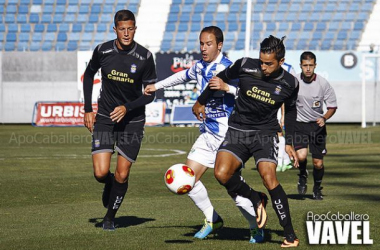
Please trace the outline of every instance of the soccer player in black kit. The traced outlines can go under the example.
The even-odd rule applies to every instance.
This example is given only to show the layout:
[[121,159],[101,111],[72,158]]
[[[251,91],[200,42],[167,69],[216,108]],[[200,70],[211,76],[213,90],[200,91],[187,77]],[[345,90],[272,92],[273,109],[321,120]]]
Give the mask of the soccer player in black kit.
[[[260,59],[244,58],[240,59],[210,80],[209,87],[215,81],[222,81],[227,82],[231,79],[239,78],[239,90],[234,109],[229,119],[229,126],[226,136],[219,149],[217,156],[214,174],[220,184],[224,186],[228,192],[233,192],[250,199],[255,207],[257,216],[266,222],[265,202],[259,194],[243,181],[240,175],[240,169],[253,155],[259,173],[262,178],[264,186],[268,189],[274,209],[284,230],[285,239],[280,247],[297,247],[299,243],[294,231],[291,220],[287,196],[276,177],[278,142],[277,132],[281,131],[277,118],[277,111],[285,102],[285,125],[287,129],[286,138],[286,151],[294,163],[295,167],[298,167],[298,160],[292,144],[293,127],[297,116],[296,104],[298,89],[298,80],[280,66],[284,63],[285,49],[282,39],[270,36],[260,43]],[[193,108],[194,114],[201,120],[204,115],[204,105],[207,98],[213,91],[210,87],[201,94]]]
[[[151,52],[134,41],[134,37],[136,29],[134,14],[128,10],[120,10],[114,16],[114,30],[118,38],[101,44],[96,47],[84,75],[84,93],[85,109],[84,124],[92,134],[92,153],[94,176],[97,181],[105,184],[102,200],[107,212],[103,220],[103,230],[115,230],[114,221],[116,213],[124,199],[128,186],[128,179],[132,164],[136,159],[139,152],[144,131],[145,117],[145,105],[153,101],[154,95],[149,96],[143,95],[142,90],[149,84],[155,83],[157,79],[154,61]],[[102,87],[98,103],[98,110],[96,117],[92,109],[92,91],[94,75],[101,67],[102,81]],[[117,165],[114,175],[110,171],[111,155],[117,150]]]

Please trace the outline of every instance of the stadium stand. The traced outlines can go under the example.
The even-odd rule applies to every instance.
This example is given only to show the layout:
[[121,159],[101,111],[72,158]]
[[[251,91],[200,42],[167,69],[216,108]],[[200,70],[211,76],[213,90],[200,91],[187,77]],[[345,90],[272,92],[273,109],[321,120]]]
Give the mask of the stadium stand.
[[[140,11],[142,0],[113,1],[109,0],[35,0],[31,1],[21,0],[0,0],[0,48],[4,51],[19,50],[17,51],[91,50],[99,43],[114,37],[112,28],[114,12],[119,9],[126,8],[136,13],[145,13]],[[252,38],[251,43],[252,49],[258,49],[259,41],[269,34],[280,36],[287,36],[286,44],[288,49],[352,50],[357,49],[367,25],[370,16],[373,11],[376,0],[347,0],[341,1],[315,0],[252,0],[253,5],[251,30]],[[162,51],[175,50],[198,50],[197,36],[202,27],[210,25],[217,25],[225,31],[226,35],[225,49],[243,49],[244,45],[246,11],[246,1],[238,0],[171,0],[168,15],[162,18],[166,18],[163,36],[159,42],[159,47]]]

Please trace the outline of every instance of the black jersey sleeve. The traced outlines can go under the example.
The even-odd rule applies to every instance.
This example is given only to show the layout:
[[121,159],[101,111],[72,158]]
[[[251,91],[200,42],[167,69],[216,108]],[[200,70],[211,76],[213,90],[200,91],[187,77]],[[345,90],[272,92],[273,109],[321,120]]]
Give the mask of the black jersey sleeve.
[[[131,102],[125,103],[124,105],[128,111],[126,112],[131,111],[136,108],[144,106],[150,103],[154,100],[155,96],[155,92],[154,92],[150,95],[143,95],[138,98],[135,100]],[[144,84],[144,90],[148,84]]]
[[[230,66],[219,73],[216,75],[226,83],[230,82],[232,79],[236,79],[239,77],[240,69],[242,65],[244,62],[244,58],[240,59],[239,59],[234,63],[230,65]],[[208,85],[205,89],[197,99],[200,104],[204,106],[207,101],[208,97],[212,94],[218,90],[211,90],[209,86]]]
[[93,85],[94,77],[100,67],[100,65],[98,55],[99,46],[97,47],[96,47],[93,53],[91,60],[90,60],[84,73],[83,83],[84,101],[84,108],[85,112],[92,112],[92,97]]
[[145,66],[142,78],[142,82],[145,84],[149,84],[157,82],[156,68],[155,65],[153,57],[151,53],[151,52],[148,51],[147,54],[147,62]]
[[285,101],[285,130],[286,128],[285,137],[286,145],[293,145],[294,127],[296,122],[297,116],[297,110],[296,105],[298,94],[299,88],[299,84],[297,79],[295,79],[295,86],[296,86],[290,97]]

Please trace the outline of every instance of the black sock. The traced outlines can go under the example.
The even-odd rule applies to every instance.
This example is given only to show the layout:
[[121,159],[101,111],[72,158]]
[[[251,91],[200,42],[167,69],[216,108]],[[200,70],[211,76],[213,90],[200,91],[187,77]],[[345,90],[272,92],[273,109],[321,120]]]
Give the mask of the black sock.
[[271,197],[272,203],[272,207],[273,207],[279,219],[280,225],[284,228],[284,232],[285,236],[292,234],[295,234],[294,231],[291,220],[289,208],[288,201],[286,194],[283,189],[280,183],[277,187],[272,190],[268,191]]
[[307,175],[306,168],[307,164],[307,160],[306,158],[303,162],[299,162],[299,165],[300,175],[302,175],[306,176]]
[[126,183],[120,183],[118,182],[114,179],[113,185],[111,191],[109,203],[108,208],[108,210],[105,216],[106,219],[112,220],[114,219],[116,214],[124,199],[128,188],[128,182]]
[[314,188],[319,188],[321,185],[324,174],[324,167],[323,165],[321,169],[318,169],[314,167],[313,171],[314,183]]
[[259,193],[251,188],[249,185],[244,182],[239,173],[235,173],[226,183],[221,185],[226,187],[227,191],[230,192],[235,193],[243,197],[250,199],[255,207],[256,207],[261,203],[261,199]]
[[105,177],[101,178],[97,178],[95,175],[94,173],[95,180],[96,179],[99,183],[103,183],[105,184],[111,182],[113,180],[111,172],[109,171]]

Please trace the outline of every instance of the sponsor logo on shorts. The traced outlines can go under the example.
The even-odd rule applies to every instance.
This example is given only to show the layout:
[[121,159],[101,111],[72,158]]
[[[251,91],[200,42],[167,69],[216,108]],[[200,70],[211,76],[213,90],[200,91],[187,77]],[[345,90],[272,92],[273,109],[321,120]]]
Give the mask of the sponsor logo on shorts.
[[99,148],[100,146],[100,141],[99,140],[95,140],[94,144],[95,148]]
[[137,66],[135,65],[137,64],[132,64],[131,67],[131,71],[130,69],[131,73],[136,73]]
[[228,143],[228,141],[224,141],[222,144],[222,146],[226,146]]

